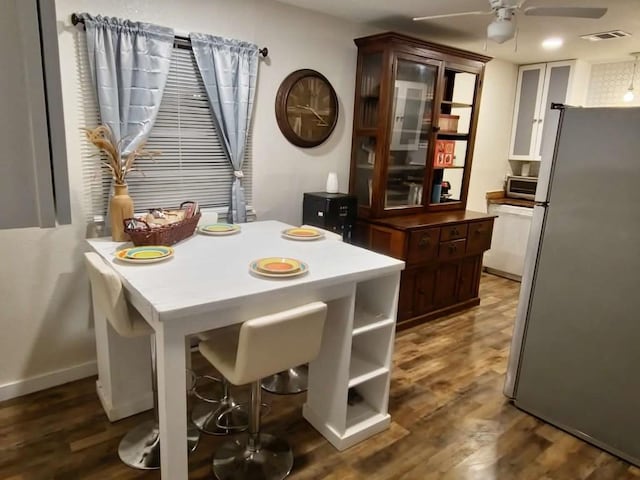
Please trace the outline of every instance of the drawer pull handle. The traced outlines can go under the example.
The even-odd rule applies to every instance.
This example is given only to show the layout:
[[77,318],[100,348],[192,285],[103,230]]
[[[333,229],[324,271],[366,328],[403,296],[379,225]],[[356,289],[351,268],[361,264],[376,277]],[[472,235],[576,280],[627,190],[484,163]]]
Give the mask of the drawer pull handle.
[[449,253],[453,254],[454,253],[457,251],[457,246],[455,245],[449,245]]
[[459,235],[459,234],[458,230],[454,228],[454,229],[451,230],[451,236],[455,236]]
[[422,236],[418,244],[420,248],[421,247],[425,247],[429,245],[430,244],[430,240],[429,236],[425,235],[423,236]]

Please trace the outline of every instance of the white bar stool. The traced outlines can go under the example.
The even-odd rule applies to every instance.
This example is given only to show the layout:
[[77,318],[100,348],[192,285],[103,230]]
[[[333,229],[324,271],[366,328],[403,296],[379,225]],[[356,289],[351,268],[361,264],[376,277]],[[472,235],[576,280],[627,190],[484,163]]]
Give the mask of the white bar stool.
[[[128,303],[125,299],[121,281],[115,271],[106,265],[97,253],[85,253],[85,260],[90,280],[93,299],[96,306],[106,317],[117,333],[124,337],[150,336],[151,350],[152,383],[154,406],[154,418],[144,422],[130,430],[121,441],[118,448],[118,453],[122,462],[133,468],[147,470],[160,468],[160,450],[157,395],[156,354],[155,336],[153,330],[135,308]],[[193,424],[188,424],[187,435],[187,445],[189,453],[195,449],[199,440],[199,433]]]
[[327,308],[323,302],[314,302],[299,307],[249,320],[243,323],[238,331],[231,329],[200,343],[200,352],[218,371],[234,385],[251,384],[250,419],[248,434],[238,435],[231,441],[224,444],[214,453],[213,469],[217,479],[281,480],[289,474],[293,465],[293,454],[287,442],[272,435],[260,432],[260,418],[261,394],[260,379],[293,366],[307,363],[316,357],[320,349]]

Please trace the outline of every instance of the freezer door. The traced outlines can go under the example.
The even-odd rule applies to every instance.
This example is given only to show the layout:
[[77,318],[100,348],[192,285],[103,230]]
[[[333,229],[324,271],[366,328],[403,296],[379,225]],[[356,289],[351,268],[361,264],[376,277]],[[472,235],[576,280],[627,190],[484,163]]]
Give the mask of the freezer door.
[[520,292],[512,338],[509,359],[504,388],[504,394],[510,398],[514,398],[514,392],[517,375],[518,366],[520,361],[523,337],[530,300],[532,287],[534,283],[534,276],[536,269],[536,265],[546,210],[545,206],[536,206],[533,210],[533,214],[526,251],[524,267],[521,283]]
[[515,390],[515,402],[517,406],[608,450],[636,464],[640,464],[640,377],[637,372],[640,361],[640,281],[640,187],[640,108],[613,109],[569,109],[565,111],[558,144],[550,195],[529,308]]

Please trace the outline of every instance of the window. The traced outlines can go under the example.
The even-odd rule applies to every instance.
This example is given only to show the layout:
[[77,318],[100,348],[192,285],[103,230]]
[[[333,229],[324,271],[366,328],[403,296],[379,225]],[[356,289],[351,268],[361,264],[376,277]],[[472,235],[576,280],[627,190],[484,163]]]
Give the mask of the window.
[[[135,165],[138,171],[131,172],[127,178],[129,193],[133,199],[136,212],[143,212],[150,208],[177,206],[185,200],[195,200],[203,207],[213,208],[224,215],[228,208],[233,177],[233,168],[224,153],[221,141],[214,126],[214,121],[205,90],[191,49],[180,46],[174,46],[169,76],[158,115],[146,145],[147,149],[162,152],[154,160],[138,159]],[[87,219],[92,220],[95,215],[104,215],[110,192],[111,178],[100,170],[98,159],[90,156],[97,151],[86,139],[83,145],[83,170]],[[78,35],[80,77],[86,126],[93,127],[99,123],[99,115],[89,71],[84,34]],[[244,175],[243,182],[247,204],[252,205],[252,143],[249,137],[243,168]]]

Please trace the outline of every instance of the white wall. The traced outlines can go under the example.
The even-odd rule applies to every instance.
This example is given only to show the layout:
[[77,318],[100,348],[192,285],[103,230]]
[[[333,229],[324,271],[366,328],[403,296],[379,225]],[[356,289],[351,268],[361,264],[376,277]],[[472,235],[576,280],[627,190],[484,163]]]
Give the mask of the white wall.
[[495,59],[489,62],[486,67],[478,122],[475,148],[468,195],[467,209],[472,210],[486,212],[486,204],[485,195],[487,191],[502,190],[504,177],[509,171],[508,153],[517,79],[517,66],[511,63]]
[[[194,31],[247,40],[269,48],[269,60],[261,61],[256,102],[253,136],[254,168],[254,199],[259,219],[276,219],[295,224],[301,221],[302,192],[323,190],[328,171],[338,172],[340,191],[346,191],[349,171],[356,60],[357,51],[352,39],[375,32],[358,25],[265,0],[194,0],[179,2],[168,0],[56,0],[73,221],[72,225],[49,230],[31,229],[0,231],[0,243],[3,247],[0,259],[0,302],[4,333],[0,338],[0,399],[50,386],[55,383],[88,375],[95,371],[95,349],[90,318],[89,290],[82,263],[85,232],[82,192],[80,111],[74,35],[78,32],[69,22],[70,13],[84,11],[171,26],[180,34]],[[340,115],[336,129],[328,141],[315,149],[301,149],[288,143],[278,129],[274,112],[274,100],[278,86],[286,75],[299,68],[317,69],[331,81],[339,98]],[[487,67],[468,207],[478,210],[484,210],[484,192],[499,184],[504,173],[515,83],[515,66],[494,60]],[[59,375],[45,376],[56,371],[64,371]]]

